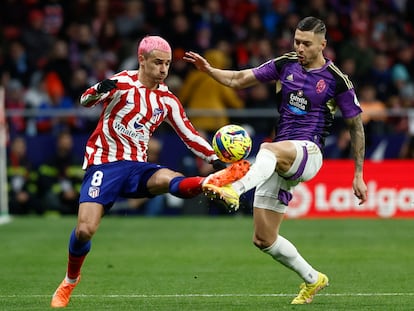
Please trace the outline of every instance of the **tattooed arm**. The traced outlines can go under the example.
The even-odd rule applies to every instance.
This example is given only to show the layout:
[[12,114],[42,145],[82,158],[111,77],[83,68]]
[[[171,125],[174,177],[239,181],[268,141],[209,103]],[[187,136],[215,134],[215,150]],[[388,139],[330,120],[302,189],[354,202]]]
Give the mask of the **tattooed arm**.
[[363,166],[365,154],[365,137],[363,125],[360,114],[353,118],[347,119],[346,118],[346,122],[349,128],[351,137],[351,141],[352,153],[355,164],[355,169],[353,183],[353,187],[354,193],[360,200],[360,205],[366,201],[367,197],[367,187],[363,179]]

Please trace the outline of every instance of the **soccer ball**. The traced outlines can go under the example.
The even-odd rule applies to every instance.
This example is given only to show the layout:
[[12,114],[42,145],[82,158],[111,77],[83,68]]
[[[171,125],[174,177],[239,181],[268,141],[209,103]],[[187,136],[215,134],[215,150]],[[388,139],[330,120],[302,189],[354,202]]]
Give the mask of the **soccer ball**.
[[213,137],[212,146],[219,159],[224,162],[229,163],[235,162],[243,159],[247,158],[250,153],[252,145],[252,141],[247,131],[242,127],[238,125],[231,124],[222,127],[218,130]]

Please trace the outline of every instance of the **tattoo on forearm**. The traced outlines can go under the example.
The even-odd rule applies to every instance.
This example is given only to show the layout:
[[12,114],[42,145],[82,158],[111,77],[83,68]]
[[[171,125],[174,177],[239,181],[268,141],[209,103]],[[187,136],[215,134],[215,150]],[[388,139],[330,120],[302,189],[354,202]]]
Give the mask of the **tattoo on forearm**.
[[365,155],[365,137],[363,125],[360,114],[358,116],[347,121],[350,129],[353,158],[355,159],[356,171],[362,172],[363,168],[363,164]]

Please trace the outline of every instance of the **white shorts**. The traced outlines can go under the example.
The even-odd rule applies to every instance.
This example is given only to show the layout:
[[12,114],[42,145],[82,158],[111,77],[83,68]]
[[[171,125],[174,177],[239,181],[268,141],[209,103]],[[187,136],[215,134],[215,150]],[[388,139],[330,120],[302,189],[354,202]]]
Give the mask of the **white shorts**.
[[292,191],[295,186],[301,182],[309,180],[315,176],[322,166],[322,153],[318,146],[314,143],[309,141],[295,140],[290,141],[296,146],[297,155],[292,167],[283,176],[276,172],[274,172],[270,178],[256,187],[253,205],[256,208],[260,208],[272,210],[281,213],[285,213],[289,202],[292,198]]

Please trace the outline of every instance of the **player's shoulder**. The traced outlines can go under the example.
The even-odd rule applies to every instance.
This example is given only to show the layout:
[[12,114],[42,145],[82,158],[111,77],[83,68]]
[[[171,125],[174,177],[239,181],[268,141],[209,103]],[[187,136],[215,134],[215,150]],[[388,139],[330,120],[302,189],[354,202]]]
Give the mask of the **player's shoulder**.
[[133,81],[138,79],[138,70],[123,70],[113,75],[113,79],[118,79],[129,81]]
[[338,93],[342,93],[343,92],[354,88],[352,81],[349,79],[348,75],[344,73],[343,73],[331,60],[326,68],[327,71],[331,73],[332,76],[336,83],[336,88]]
[[180,103],[180,101],[176,95],[169,89],[168,85],[164,83],[160,83],[157,90],[158,93],[165,101],[172,102]]
[[295,63],[299,62],[298,61],[297,53],[293,51],[291,52],[285,53],[282,55],[274,59],[274,63],[278,71],[279,71],[285,66],[289,64]]
[[138,70],[123,70],[115,74],[113,75],[115,76],[133,76],[137,74],[138,72]]
[[160,83],[158,87],[158,91],[163,92],[172,93],[169,89],[167,84],[163,83]]

